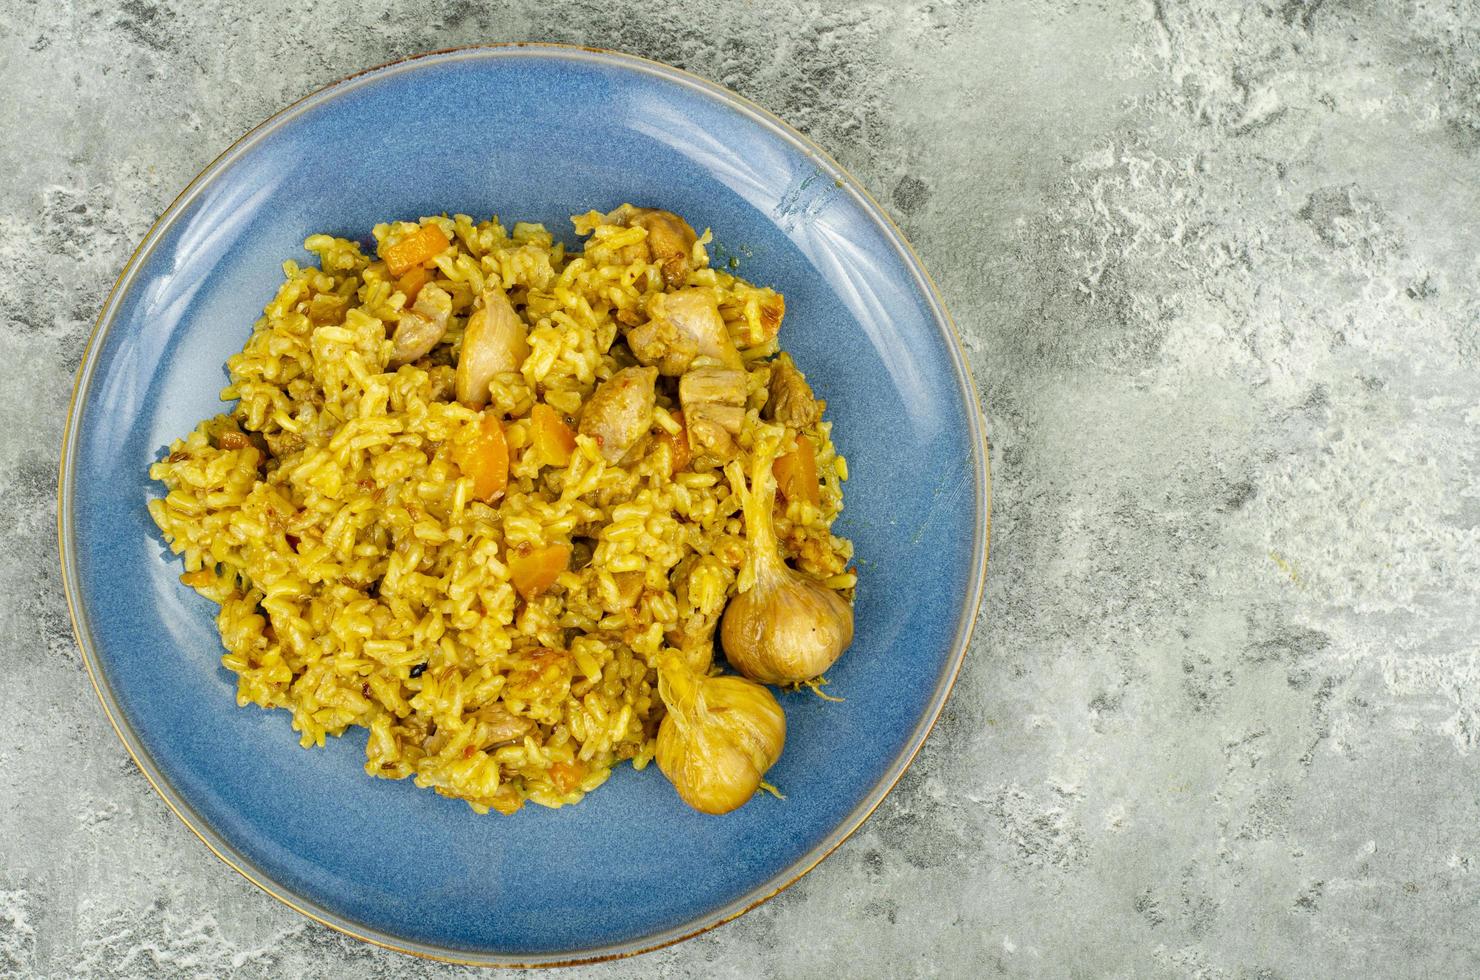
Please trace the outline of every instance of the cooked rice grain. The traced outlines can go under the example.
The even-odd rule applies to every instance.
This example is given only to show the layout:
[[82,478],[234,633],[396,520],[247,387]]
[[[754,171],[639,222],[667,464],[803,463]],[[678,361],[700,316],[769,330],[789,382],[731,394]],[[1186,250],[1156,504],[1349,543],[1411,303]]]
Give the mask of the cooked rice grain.
[[[389,371],[390,334],[410,303],[387,268],[352,241],[314,234],[304,244],[319,266],[284,262],[284,282],[229,367],[231,413],[203,422],[149,470],[168,490],[148,510],[186,567],[181,581],[218,603],[224,665],[238,675],[238,704],[287,709],[305,747],[358,725],[368,730],[366,771],[466,800],[477,811],[516,811],[526,799],[552,807],[579,801],[625,759],[641,770],[651,760],[661,715],[653,659],[668,644],[684,644],[690,656],[708,661],[707,632],[732,593],[747,550],[735,487],[718,469],[670,473],[671,454],[659,433],[678,434],[677,399],[661,391],[653,429],[619,466],[609,463],[584,435],[566,467],[547,466],[531,453],[528,414],[537,399],[573,418],[600,382],[631,362],[616,318],[631,324],[664,287],[659,267],[632,252],[646,233],[591,212],[573,219],[586,247],[572,256],[541,225],[475,222],[463,214],[376,226],[381,250],[428,224],[440,228],[452,245],[429,262],[430,282],[451,295],[454,313],[444,344],[424,360]],[[449,399],[462,327],[486,281],[506,289],[527,326],[530,354],[519,372],[494,378],[490,408],[504,417],[511,460],[508,489],[492,506],[475,498],[450,449],[480,414]],[[801,433],[816,445],[821,504],[794,503],[777,515],[777,531],[795,565],[838,588],[852,590],[851,545],[828,530],[841,509],[846,466],[830,442],[830,423],[818,423]],[[743,466],[759,429],[775,343],[764,330],[781,297],[707,265],[706,235],[696,244],[688,285],[711,286],[751,377],[740,443]],[[511,584],[510,555],[558,542],[571,543],[578,557],[546,593],[525,601]]]

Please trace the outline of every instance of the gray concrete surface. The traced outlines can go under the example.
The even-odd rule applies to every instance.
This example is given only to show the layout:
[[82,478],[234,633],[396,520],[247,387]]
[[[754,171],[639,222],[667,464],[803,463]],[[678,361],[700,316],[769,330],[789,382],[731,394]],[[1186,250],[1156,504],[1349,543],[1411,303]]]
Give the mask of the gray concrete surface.
[[106,288],[154,217],[201,166],[257,119],[343,73],[419,50],[492,39],[550,39],[622,48],[679,64],[733,86],[809,132],[892,207],[961,321],[994,441],[995,527],[987,603],[956,695],[916,766],[862,832],[792,890],[733,924],[678,947],[567,977],[913,976],[1182,977],[1462,976],[1480,968],[1480,299],[1480,8],[1471,0],[1213,0],[843,3],[785,0],[701,4],[596,0],[441,5],[427,1],[324,5],[79,0],[64,7],[8,0],[0,17],[0,314],[0,515],[8,556],[0,581],[0,975],[108,977],[440,976],[460,973],[347,940],[274,903],[216,861],[155,798],[104,722],[74,649],[55,567],[53,481],[70,377]]

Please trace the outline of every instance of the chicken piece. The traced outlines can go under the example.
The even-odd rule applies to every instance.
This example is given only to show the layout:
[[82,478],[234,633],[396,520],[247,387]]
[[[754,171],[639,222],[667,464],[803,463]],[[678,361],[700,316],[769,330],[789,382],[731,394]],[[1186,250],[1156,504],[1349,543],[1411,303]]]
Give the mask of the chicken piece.
[[655,387],[658,370],[652,367],[634,367],[621,370],[597,387],[583,410],[578,427],[579,433],[595,439],[604,458],[611,463],[618,462],[651,427],[656,396]]
[[713,289],[701,287],[655,295],[648,302],[649,321],[628,332],[628,345],[641,363],[655,365],[665,376],[681,376],[698,356],[713,358],[726,368],[741,368],[743,363],[720,314]]
[[455,387],[457,400],[468,407],[480,409],[490,400],[489,384],[497,374],[518,371],[529,354],[526,327],[501,288],[489,283],[482,294],[482,304],[468,319],[458,360]]
[[432,284],[427,284],[419,291],[416,302],[409,310],[404,311],[392,337],[394,348],[390,365],[396,367],[415,361],[430,351],[445,336],[451,314],[452,298],[447,292]]
[[713,367],[705,367],[689,371],[681,378],[679,386],[680,398],[687,419],[690,406],[697,408],[710,404],[717,404],[743,407],[746,400],[746,386],[747,374],[743,370]]
[[503,745],[515,743],[534,727],[533,721],[515,716],[500,704],[484,705],[472,717],[477,726],[475,744],[486,751]]
[[741,370],[722,368],[700,368],[688,372],[680,379],[679,394],[688,438],[694,455],[722,463],[734,458],[739,450],[734,438],[739,434],[744,419],[746,398],[746,373]]
[[795,366],[790,356],[783,352],[773,362],[765,411],[767,416],[778,423],[796,429],[802,429],[815,423],[820,418],[821,408],[804,376]]
[[658,265],[665,285],[671,288],[684,282],[692,268],[692,252],[698,237],[694,230],[684,219],[669,211],[635,207],[629,204],[625,204],[610,215],[612,220],[630,227],[643,227],[647,232],[646,242],[634,247],[625,257],[629,260],[651,261]]
[[672,322],[660,317],[656,317],[628,331],[627,342],[637,360],[642,364],[656,366],[660,374],[667,376],[679,376],[687,369],[699,352],[699,345],[695,339],[682,331]]

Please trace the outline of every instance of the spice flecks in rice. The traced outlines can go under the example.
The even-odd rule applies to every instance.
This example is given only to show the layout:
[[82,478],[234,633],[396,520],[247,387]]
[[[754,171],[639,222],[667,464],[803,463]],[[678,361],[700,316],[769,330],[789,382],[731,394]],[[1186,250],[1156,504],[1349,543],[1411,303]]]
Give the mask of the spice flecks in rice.
[[[542,226],[444,216],[376,226],[380,251],[433,225],[449,242],[417,275],[451,296],[452,314],[445,338],[428,356],[392,370],[390,336],[414,304],[388,266],[348,240],[315,234],[304,243],[318,267],[284,262],[284,282],[240,352],[228,359],[230,413],[203,422],[149,470],[168,489],[148,509],[186,568],[181,580],[218,604],[225,665],[238,676],[238,704],[287,709],[305,747],[357,725],[368,729],[366,771],[463,799],[479,811],[513,812],[527,799],[551,807],[578,801],[624,760],[646,767],[662,713],[653,661],[668,646],[708,664],[714,623],[734,590],[747,550],[736,488],[713,462],[673,473],[681,409],[674,386],[660,382],[652,428],[615,464],[589,435],[577,435],[568,464],[550,466],[533,449],[530,414],[537,401],[574,420],[600,382],[634,363],[621,332],[644,318],[650,297],[680,287],[710,288],[748,376],[737,451],[744,468],[761,429],[782,298],[708,265],[701,237],[683,283],[664,283],[664,270],[638,250],[645,232],[592,211],[572,219],[586,246],[571,255]],[[504,289],[527,330],[529,354],[519,369],[493,378],[487,409],[502,417],[509,458],[507,488],[490,503],[478,499],[453,447],[479,424],[480,412],[451,400],[453,367],[474,302],[489,283]],[[795,566],[837,589],[852,590],[851,545],[828,530],[841,509],[846,464],[832,446],[829,423],[818,421],[797,433],[814,446],[820,499],[777,506],[776,530]],[[511,574],[511,559],[554,544],[569,545],[570,563],[542,593],[521,597]]]

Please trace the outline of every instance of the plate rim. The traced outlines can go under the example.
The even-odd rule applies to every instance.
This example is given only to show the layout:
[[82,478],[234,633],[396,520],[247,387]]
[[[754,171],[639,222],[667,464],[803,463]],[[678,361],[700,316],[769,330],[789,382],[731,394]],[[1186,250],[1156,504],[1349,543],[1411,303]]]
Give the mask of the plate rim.
[[[991,494],[989,448],[980,398],[958,329],[935,282],[903,232],[863,184],[817,144],[770,111],[715,81],[660,61],[612,49],[550,42],[511,41],[474,44],[421,52],[353,72],[317,88],[268,116],[232,143],[193,177],[155,220],[126,261],[105,298],[85,344],[71,392],[62,439],[57,490],[57,529],[62,583],[74,637],[96,696],[126,752],[171,812],[224,864],[269,896],[307,918],[356,939],[397,952],[456,965],[513,968],[561,967],[612,961],[662,949],[710,931],[754,909],[800,880],[858,831],[901,780],[930,735],[957,680],[983,605],[990,543]],[[973,454],[974,530],[969,586],[947,662],[928,704],[900,753],[862,799],[818,844],[778,873],[713,911],[647,937],[585,950],[537,955],[461,950],[411,940],[337,914],[296,893],[254,865],[196,812],[149,756],[114,696],[83,616],[84,603],[76,569],[73,460],[83,391],[92,381],[102,343],[114,324],[120,299],[167,228],[216,175],[251,150],[255,143],[311,108],[346,94],[373,78],[388,77],[431,64],[473,59],[521,57],[557,58],[605,65],[668,79],[734,109],[821,164],[879,226],[917,280],[934,319],[946,328],[942,335],[961,390],[968,398],[966,417]]]

